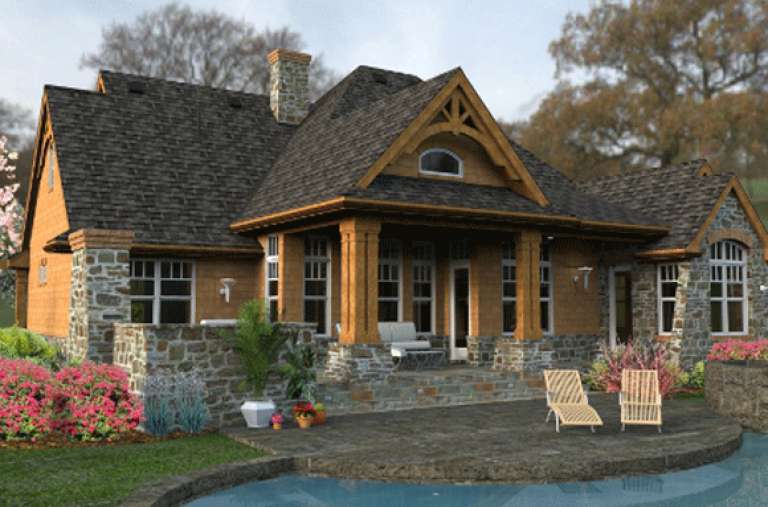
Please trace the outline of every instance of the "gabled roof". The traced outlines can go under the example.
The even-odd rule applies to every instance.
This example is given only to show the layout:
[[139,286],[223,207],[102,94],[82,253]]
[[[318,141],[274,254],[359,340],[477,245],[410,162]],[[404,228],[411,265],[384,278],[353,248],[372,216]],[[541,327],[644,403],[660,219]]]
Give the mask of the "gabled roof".
[[670,233],[647,246],[648,250],[661,251],[687,248],[699,232],[724,191],[735,177],[732,173],[712,174],[706,160],[695,160],[685,163],[659,168],[651,168],[617,176],[604,177],[580,183],[580,187],[583,191],[617,203],[636,213],[644,213],[670,228]]
[[295,128],[279,124],[273,119],[267,97],[104,71],[99,75],[107,94],[52,86],[45,88],[61,171],[62,183],[71,231],[83,228],[116,229],[134,229],[137,243],[254,247],[256,240],[231,232],[228,227],[247,203],[255,187],[270,168]]

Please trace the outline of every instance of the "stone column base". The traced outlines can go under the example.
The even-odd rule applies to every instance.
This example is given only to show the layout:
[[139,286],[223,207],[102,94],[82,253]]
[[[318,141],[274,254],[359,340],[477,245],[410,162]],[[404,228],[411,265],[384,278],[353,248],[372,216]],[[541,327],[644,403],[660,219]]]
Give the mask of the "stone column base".
[[352,344],[330,343],[328,349],[328,353],[324,370],[324,378],[334,382],[343,383],[360,381],[365,382],[374,382],[383,381],[393,373],[394,365],[389,346],[378,344]]
[[467,336],[468,360],[468,364],[474,367],[491,367],[494,363],[494,359],[496,342],[498,338],[493,336]]
[[551,367],[554,353],[550,344],[542,340],[517,340],[513,338],[498,338],[495,347],[493,365],[494,369],[514,371],[525,373],[538,373],[547,368]]

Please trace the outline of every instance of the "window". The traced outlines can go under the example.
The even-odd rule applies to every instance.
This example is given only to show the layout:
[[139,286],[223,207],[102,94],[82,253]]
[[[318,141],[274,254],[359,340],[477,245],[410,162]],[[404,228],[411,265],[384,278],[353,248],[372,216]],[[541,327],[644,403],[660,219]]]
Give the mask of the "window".
[[502,294],[503,316],[503,334],[513,334],[516,327],[516,273],[515,242],[505,242],[503,245],[502,268]]
[[265,275],[266,279],[265,286],[265,305],[267,309],[267,316],[270,322],[276,322],[278,319],[278,290],[279,280],[278,239],[277,235],[268,235],[267,255],[265,259],[266,266]]
[[671,334],[673,327],[674,315],[678,275],[678,266],[675,264],[662,264],[658,266],[658,300],[659,334]]
[[54,146],[55,145],[51,144],[48,151],[48,162],[47,181],[48,189],[51,190],[54,188],[55,164],[54,157],[55,159],[55,153]]
[[378,298],[379,318],[379,322],[400,321],[400,266],[401,258],[399,241],[390,239],[380,240],[379,255]]
[[553,329],[552,323],[553,317],[552,287],[551,270],[552,266],[551,261],[550,245],[547,243],[542,243],[540,251],[540,300],[541,328],[544,333],[552,333]]
[[422,242],[414,242],[413,247],[413,315],[416,331],[420,333],[433,333],[433,294],[434,286],[433,282],[434,274],[434,249],[432,243]]
[[450,151],[443,149],[430,149],[423,152],[420,157],[419,164],[419,170],[421,173],[445,176],[454,176],[459,177],[463,176],[463,162],[457,155]]
[[330,318],[329,313],[330,309],[329,298],[329,269],[330,263],[328,242],[325,238],[307,237],[305,241],[304,305],[304,322],[317,323],[317,334],[322,335],[328,335]]
[[174,323],[192,323],[194,318],[193,311],[194,300],[192,295],[194,286],[193,269],[193,263],[189,261],[159,260],[143,260],[132,260],[130,264],[130,280],[131,318],[132,322],[157,324]]
[[725,333],[740,334],[746,333],[746,323],[748,319],[746,299],[747,290],[746,281],[746,252],[741,245],[733,241],[726,240],[710,245],[710,288],[711,310],[711,329],[713,333],[727,334]]

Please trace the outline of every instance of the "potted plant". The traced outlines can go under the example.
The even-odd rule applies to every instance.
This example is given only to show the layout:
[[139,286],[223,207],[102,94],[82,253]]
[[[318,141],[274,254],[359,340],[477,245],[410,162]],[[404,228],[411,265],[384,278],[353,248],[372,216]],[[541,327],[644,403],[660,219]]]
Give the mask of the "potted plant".
[[284,422],[284,417],[282,412],[283,411],[279,409],[271,415],[271,422],[272,428],[276,431],[280,431]]
[[234,350],[241,359],[246,376],[243,386],[250,388],[254,398],[244,402],[241,406],[241,411],[249,428],[260,428],[269,426],[270,418],[276,407],[273,401],[264,399],[264,394],[270,374],[277,371],[276,365],[287,338],[278,325],[267,322],[262,302],[255,300],[251,300],[243,305],[240,310],[234,334],[230,338]]
[[326,406],[322,403],[316,403],[314,406],[316,413],[313,422],[314,425],[323,425],[326,421]]
[[282,377],[287,380],[286,389],[286,398],[292,400],[303,400],[314,401],[315,388],[316,384],[315,357],[315,353],[311,346],[300,343],[293,343],[285,353],[283,357],[284,363],[280,366],[279,371]]
[[306,429],[310,428],[316,415],[316,411],[311,402],[299,402],[293,406],[293,411],[294,417],[300,429]]

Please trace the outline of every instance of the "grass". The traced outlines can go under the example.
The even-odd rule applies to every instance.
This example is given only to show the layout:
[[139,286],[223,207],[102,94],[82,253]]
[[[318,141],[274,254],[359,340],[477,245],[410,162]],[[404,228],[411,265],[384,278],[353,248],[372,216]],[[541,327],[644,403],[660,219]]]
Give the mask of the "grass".
[[263,453],[217,434],[204,435],[150,443],[50,449],[0,449],[0,504],[26,506],[106,506],[117,505],[141,486],[168,477],[211,467],[216,465],[261,457]]

